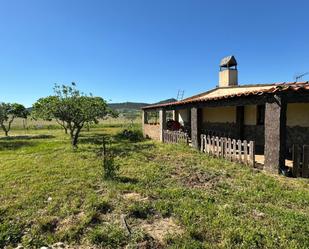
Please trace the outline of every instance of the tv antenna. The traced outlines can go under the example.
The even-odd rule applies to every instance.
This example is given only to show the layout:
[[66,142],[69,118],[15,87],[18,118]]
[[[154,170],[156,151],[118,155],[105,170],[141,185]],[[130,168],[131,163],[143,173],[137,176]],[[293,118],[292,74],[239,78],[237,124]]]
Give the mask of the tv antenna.
[[297,82],[305,76],[309,74],[309,72],[305,72],[305,73],[296,74],[295,77],[295,81]]
[[180,90],[179,88],[177,95],[177,99],[178,101],[183,99],[184,95],[184,90]]

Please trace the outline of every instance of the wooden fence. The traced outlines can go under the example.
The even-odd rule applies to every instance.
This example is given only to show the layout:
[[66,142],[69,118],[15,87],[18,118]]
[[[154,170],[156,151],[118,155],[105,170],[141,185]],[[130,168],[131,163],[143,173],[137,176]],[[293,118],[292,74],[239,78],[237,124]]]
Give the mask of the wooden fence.
[[254,167],[255,163],[255,155],[254,142],[252,141],[247,142],[246,140],[242,141],[223,137],[218,137],[207,135],[201,134],[201,152],[207,153],[214,156],[228,159],[228,160],[242,163],[250,165]]
[[189,139],[188,134],[183,132],[177,131],[163,130],[163,142],[166,143],[183,143],[187,144],[189,143]]
[[292,153],[293,159],[293,166],[292,173],[294,177],[302,177],[309,178],[309,145],[305,145],[301,146],[301,145],[294,144],[293,147]]

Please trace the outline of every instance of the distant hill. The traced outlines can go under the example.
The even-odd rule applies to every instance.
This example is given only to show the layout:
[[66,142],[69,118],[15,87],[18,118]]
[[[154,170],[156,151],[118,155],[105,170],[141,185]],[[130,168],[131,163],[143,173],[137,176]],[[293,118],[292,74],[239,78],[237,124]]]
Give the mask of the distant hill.
[[[124,102],[122,103],[112,103],[108,104],[111,109],[116,110],[139,110],[143,107],[151,104],[147,103],[133,102]],[[175,100],[177,99],[171,98],[152,104],[161,104],[173,102],[178,100]]]
[[[143,107],[149,105],[153,105],[148,103],[132,102],[124,102],[122,103],[109,103],[108,105],[111,109],[116,110],[119,112],[133,112],[138,111]],[[171,98],[169,99],[163,100],[152,104],[161,104],[173,102],[177,101],[175,98]],[[32,107],[30,107],[26,109],[30,112],[32,111]]]
[[174,98],[169,98],[171,99],[167,99],[153,104],[163,104],[168,103],[175,102],[178,100]]
[[146,103],[132,102],[131,102],[125,102],[121,103],[109,103],[108,106],[112,109],[116,110],[123,109],[127,109],[134,110],[141,109],[141,107],[148,105],[150,104]]

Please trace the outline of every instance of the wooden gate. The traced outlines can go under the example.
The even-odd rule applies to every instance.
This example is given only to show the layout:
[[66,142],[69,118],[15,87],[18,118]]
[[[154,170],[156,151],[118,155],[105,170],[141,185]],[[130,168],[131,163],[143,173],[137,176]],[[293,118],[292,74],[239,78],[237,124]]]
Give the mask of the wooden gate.
[[294,177],[300,177],[309,178],[309,145],[303,145],[303,146],[296,144],[294,144],[293,147],[292,156],[293,154],[293,166],[292,173]]
[[254,142],[252,141],[247,142],[246,140],[242,141],[228,138],[224,137],[217,137],[201,134],[201,152],[207,153],[214,156],[219,157],[225,158],[231,161],[234,161],[250,165],[254,167],[255,163],[255,157]]
[[187,144],[189,143],[189,139],[188,134],[180,131],[177,131],[163,130],[163,142],[166,143],[183,143]]

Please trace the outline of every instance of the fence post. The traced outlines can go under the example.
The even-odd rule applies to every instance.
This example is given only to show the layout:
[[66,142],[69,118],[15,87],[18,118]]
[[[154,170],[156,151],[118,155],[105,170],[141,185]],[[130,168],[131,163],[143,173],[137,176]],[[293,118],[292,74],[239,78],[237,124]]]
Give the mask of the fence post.
[[213,137],[210,138],[211,144],[211,154],[213,155],[215,151],[215,138]]
[[222,137],[221,140],[221,148],[222,146],[221,157],[224,158],[225,156],[225,137]]
[[201,149],[200,147],[201,152],[204,152],[204,136],[205,135],[201,134]]
[[244,140],[243,144],[244,150],[244,163],[247,164],[248,162],[248,145],[247,140]]
[[309,176],[309,145],[304,145],[303,148],[303,154],[302,171],[302,177],[308,178]]
[[227,144],[227,152],[228,156],[227,157],[228,160],[231,160],[231,140],[229,137],[227,140],[226,146]]
[[219,141],[219,137],[216,137],[216,156],[219,157],[219,152],[220,148]]
[[240,140],[237,141],[238,147],[238,161],[241,162],[242,162],[242,141]]
[[234,138],[232,141],[233,147],[233,151],[232,160],[235,161],[236,159],[236,141]]
[[300,171],[301,155],[301,147],[297,144],[293,144],[292,151],[292,157],[293,163],[292,174],[294,177],[298,177],[300,175]]
[[255,165],[255,153],[254,142],[252,141],[250,141],[249,146],[250,146],[249,149],[250,163],[253,168]]

